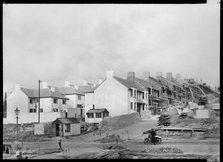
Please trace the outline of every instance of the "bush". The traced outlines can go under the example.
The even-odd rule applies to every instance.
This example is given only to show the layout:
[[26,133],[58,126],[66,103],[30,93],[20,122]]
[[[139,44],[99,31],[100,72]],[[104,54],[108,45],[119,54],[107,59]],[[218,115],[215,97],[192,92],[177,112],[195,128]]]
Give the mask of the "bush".
[[160,118],[159,116],[158,125],[160,126],[164,125],[165,126],[169,126],[171,124],[170,120],[170,116],[166,114],[161,114]]

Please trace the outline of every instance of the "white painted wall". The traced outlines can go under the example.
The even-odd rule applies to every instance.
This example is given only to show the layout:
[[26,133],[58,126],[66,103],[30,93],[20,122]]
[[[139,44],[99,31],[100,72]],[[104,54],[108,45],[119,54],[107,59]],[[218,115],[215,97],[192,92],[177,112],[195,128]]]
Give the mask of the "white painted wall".
[[104,119],[101,118],[85,118],[87,123],[99,123]]
[[95,108],[106,108],[109,112],[109,116],[115,116],[119,115],[128,114],[129,113],[128,104],[128,89],[116,80],[113,78],[107,78],[95,91]]
[[94,99],[94,93],[86,93],[85,96],[85,119],[86,121],[87,117],[86,113],[91,109],[92,109],[94,104],[95,104]]
[[[4,124],[11,123],[16,123],[16,116],[14,111],[17,106],[20,111],[19,116],[18,123],[27,123],[38,122],[38,103],[37,106],[37,112],[35,113],[30,113],[29,110],[29,106],[34,108],[34,104],[30,106],[30,102],[28,97],[19,89],[15,89],[8,97],[7,104],[7,118],[4,118],[3,121]],[[52,108],[51,106],[53,102],[53,99],[51,98],[41,98],[40,101],[40,107],[43,108],[43,112],[40,113],[40,122],[47,122],[54,121],[56,118],[65,117],[65,114],[61,112],[52,112]],[[64,105],[57,104],[56,107],[66,107],[66,105]],[[60,99],[59,98],[58,103],[61,102],[61,104],[62,104],[62,99]]]
[[80,123],[73,123],[75,124],[71,124],[71,129],[70,127],[71,131],[69,132],[65,132],[65,125],[62,126],[64,127],[63,132],[64,136],[78,135],[80,134],[80,126],[81,128]]

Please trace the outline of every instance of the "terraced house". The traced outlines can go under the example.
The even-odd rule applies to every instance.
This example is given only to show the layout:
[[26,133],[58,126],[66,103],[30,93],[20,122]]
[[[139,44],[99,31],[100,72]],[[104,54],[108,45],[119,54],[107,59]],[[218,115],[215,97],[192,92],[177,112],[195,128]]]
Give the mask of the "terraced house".
[[[16,87],[14,91],[7,97],[7,117],[3,119],[3,123],[5,124],[12,123],[16,123],[16,116],[14,111],[17,107],[20,110],[18,122],[21,123],[33,123],[38,122],[38,120],[39,94],[37,89],[30,89],[21,87],[20,85],[16,85]],[[47,87],[49,88],[44,88],[40,89],[40,122],[49,122],[53,121],[58,118],[65,117],[67,108],[67,104],[68,98],[61,94],[56,92],[54,88],[51,88]]]

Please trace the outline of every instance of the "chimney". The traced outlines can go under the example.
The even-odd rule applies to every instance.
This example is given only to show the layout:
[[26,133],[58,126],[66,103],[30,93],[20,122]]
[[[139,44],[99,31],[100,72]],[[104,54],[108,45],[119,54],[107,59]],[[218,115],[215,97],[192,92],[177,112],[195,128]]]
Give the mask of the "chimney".
[[108,71],[107,72],[107,78],[113,78],[114,74],[115,73],[111,70],[110,70]]
[[17,84],[15,85],[16,89],[20,89],[21,87],[21,85],[19,84]]
[[65,81],[65,87],[70,87],[70,82],[69,81]]
[[74,85],[74,87],[77,91],[78,89],[78,85]]
[[176,74],[176,79],[180,80],[181,78],[181,74],[177,73],[179,74]]
[[168,72],[166,76],[166,77],[168,80],[172,80],[172,72]]
[[158,78],[162,77],[162,72],[157,72],[156,75],[157,80]]
[[128,72],[127,75],[127,79],[133,81],[134,83],[135,79],[135,72]]
[[87,80],[83,80],[82,82],[83,86],[87,86],[88,84]]
[[49,88],[48,85],[48,83],[43,81],[42,84],[42,88],[44,89]]
[[151,72],[145,72],[144,75],[144,79],[148,81],[149,81],[150,73]]
[[98,84],[101,84],[102,83],[102,79],[100,77],[97,81]]
[[56,91],[55,87],[50,86],[51,91],[54,92]]

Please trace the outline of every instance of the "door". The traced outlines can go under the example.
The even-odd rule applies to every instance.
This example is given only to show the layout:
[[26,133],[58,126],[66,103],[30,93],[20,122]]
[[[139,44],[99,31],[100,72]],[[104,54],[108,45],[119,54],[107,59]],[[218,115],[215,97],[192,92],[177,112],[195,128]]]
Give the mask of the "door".
[[56,136],[59,136],[59,124],[56,124]]

